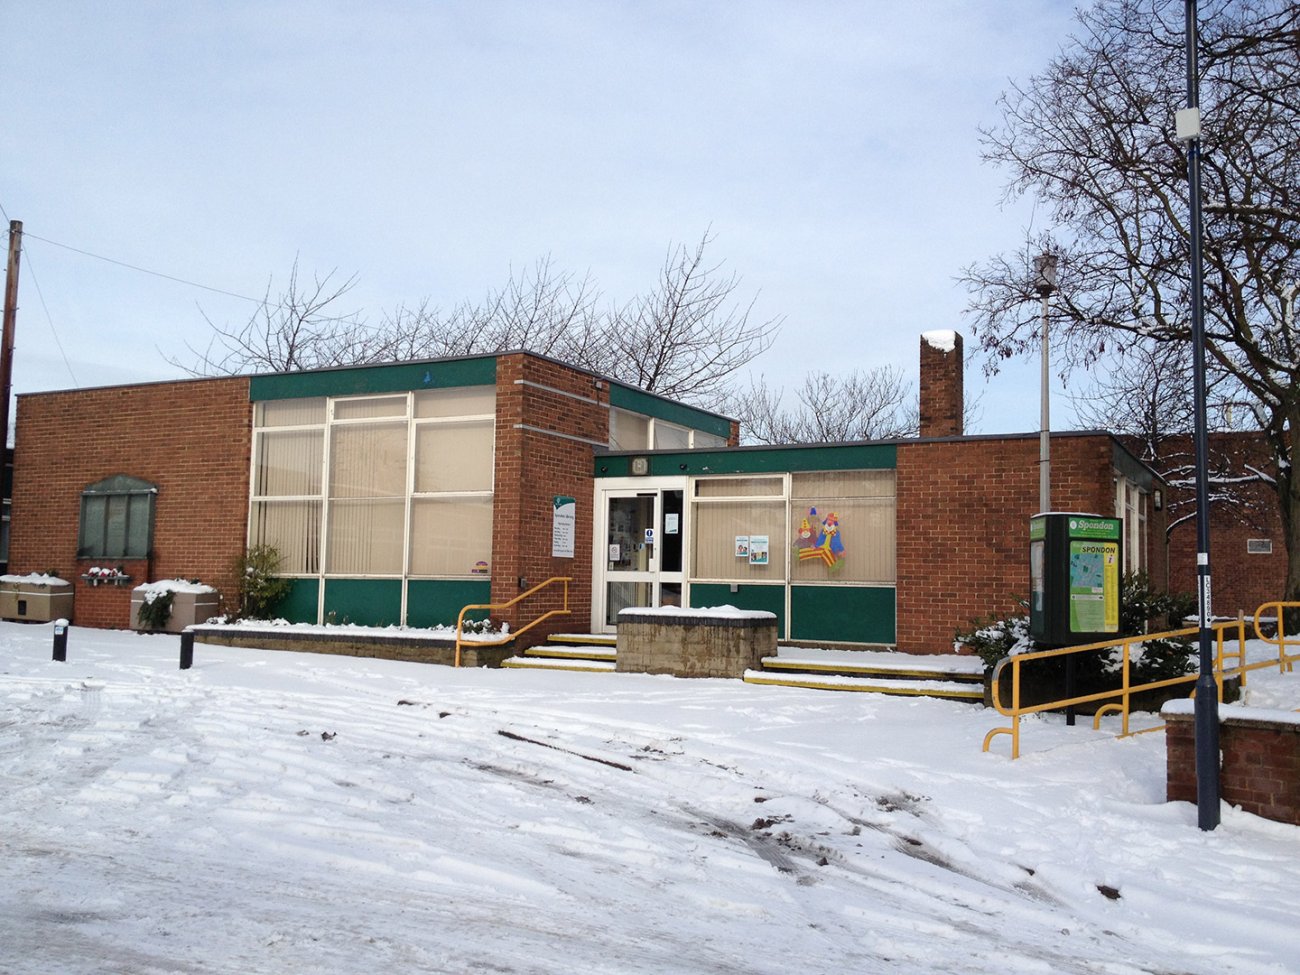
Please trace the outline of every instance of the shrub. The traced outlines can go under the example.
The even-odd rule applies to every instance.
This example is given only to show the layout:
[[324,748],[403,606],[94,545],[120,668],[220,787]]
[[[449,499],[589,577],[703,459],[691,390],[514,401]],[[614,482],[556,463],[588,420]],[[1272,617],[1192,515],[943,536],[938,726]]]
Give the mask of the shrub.
[[1014,652],[1023,652],[1034,649],[1029,637],[1029,620],[1027,614],[1022,613],[1003,618],[992,617],[973,621],[971,630],[960,631],[955,635],[954,648],[966,650],[980,657],[985,665],[986,672],[991,671],[998,661]]
[[276,575],[282,564],[282,558],[276,547],[269,545],[256,545],[245,551],[236,562],[235,573],[239,581],[239,617],[250,619],[268,619],[274,610],[287,596],[292,584],[291,580]]
[[174,592],[169,589],[156,589],[144,591],[138,614],[139,622],[142,629],[154,631],[164,629],[170,619],[174,600]]

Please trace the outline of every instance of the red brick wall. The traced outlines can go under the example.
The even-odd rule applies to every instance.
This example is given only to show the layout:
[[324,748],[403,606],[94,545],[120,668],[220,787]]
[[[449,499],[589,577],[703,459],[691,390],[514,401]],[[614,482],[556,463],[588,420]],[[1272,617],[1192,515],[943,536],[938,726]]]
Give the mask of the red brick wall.
[[[1280,517],[1276,492],[1266,484],[1237,485],[1233,490],[1246,504],[1238,506],[1212,504],[1210,520],[1210,558],[1212,581],[1212,610],[1216,615],[1235,616],[1239,610],[1249,615],[1263,602],[1284,599],[1287,563],[1287,549]],[[1168,493],[1176,524],[1169,536],[1171,588],[1182,591],[1196,592],[1196,522],[1194,512],[1194,490],[1171,488]],[[1259,433],[1211,434],[1212,468],[1240,472],[1251,466],[1269,475],[1276,469],[1266,443]],[[1162,448],[1162,454],[1191,455],[1191,438],[1169,438]],[[1247,539],[1271,539],[1273,552],[1268,555],[1247,554]],[[1192,517],[1179,521],[1187,513]]]
[[[197,578],[218,588],[227,599],[235,593],[231,565],[243,550],[246,528],[251,435],[251,413],[247,378],[206,380],[25,395],[18,397],[10,571],[15,573],[54,570],[75,585],[74,623],[91,626],[128,627],[131,586],[166,578]],[[76,553],[81,491],[90,484],[121,473],[158,485],[152,558],[122,562],[132,585],[89,587],[80,577],[86,569],[105,560],[78,560]]]
[[[897,639],[900,650],[919,653],[951,653],[954,635],[977,618],[1022,611],[1018,601],[1029,597],[1028,519],[1039,510],[1039,447],[1037,435],[1014,438],[973,438],[965,441],[903,442],[897,448]],[[1094,513],[1104,516],[1114,515],[1113,442],[1108,435],[1052,436],[1052,497],[1054,510]],[[1151,525],[1149,538],[1160,540],[1164,526]],[[1150,554],[1160,560],[1159,545],[1154,545]]]
[[[1220,773],[1220,795],[1223,800],[1246,811],[1276,821],[1300,826],[1300,725],[1261,717],[1224,714],[1220,724],[1220,747],[1222,758]],[[1197,801],[1197,787],[1194,730],[1194,716],[1189,714],[1166,714],[1167,772],[1167,801]]]
[[[520,578],[530,586],[555,576],[571,576],[568,616],[557,617],[524,636],[528,645],[544,640],[547,633],[588,631],[590,625],[591,591],[594,443],[607,444],[609,432],[608,384],[559,363],[522,355],[501,356],[497,364],[497,435],[493,541],[492,602],[505,602],[521,593]],[[562,494],[577,499],[575,556],[571,559],[551,557],[553,498]],[[516,628],[548,610],[561,608],[559,589],[530,598],[513,613],[495,614]]]

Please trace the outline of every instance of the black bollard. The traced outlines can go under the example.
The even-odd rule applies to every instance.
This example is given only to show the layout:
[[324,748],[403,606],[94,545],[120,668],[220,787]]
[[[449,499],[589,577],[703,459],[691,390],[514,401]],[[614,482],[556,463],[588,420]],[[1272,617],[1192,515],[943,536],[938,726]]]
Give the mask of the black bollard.
[[53,661],[66,662],[68,620],[60,619],[54,622],[53,639]]
[[187,629],[181,632],[180,655],[180,660],[179,665],[181,670],[190,669],[193,661],[194,634]]

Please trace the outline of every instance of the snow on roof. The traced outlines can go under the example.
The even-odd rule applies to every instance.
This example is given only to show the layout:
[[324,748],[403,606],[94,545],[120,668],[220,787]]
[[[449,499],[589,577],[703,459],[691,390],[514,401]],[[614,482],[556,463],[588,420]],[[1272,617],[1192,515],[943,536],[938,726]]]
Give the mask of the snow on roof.
[[922,340],[932,347],[946,353],[951,352],[956,348],[957,334],[954,330],[933,330],[922,333]]

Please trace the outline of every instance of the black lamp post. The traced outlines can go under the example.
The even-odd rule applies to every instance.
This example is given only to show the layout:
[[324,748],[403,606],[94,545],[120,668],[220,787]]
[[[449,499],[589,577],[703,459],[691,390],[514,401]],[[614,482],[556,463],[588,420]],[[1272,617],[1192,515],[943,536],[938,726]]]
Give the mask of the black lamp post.
[[1211,580],[1209,550],[1208,438],[1206,415],[1205,341],[1203,295],[1199,95],[1197,57],[1197,0],[1185,0],[1185,31],[1188,107],[1176,113],[1176,136],[1187,143],[1187,166],[1190,198],[1191,312],[1194,388],[1199,644],[1199,668],[1194,711],[1195,756],[1197,787],[1198,824],[1202,830],[1214,830],[1220,822],[1219,801],[1220,794],[1218,688],[1214,678],[1214,644],[1211,626]]

